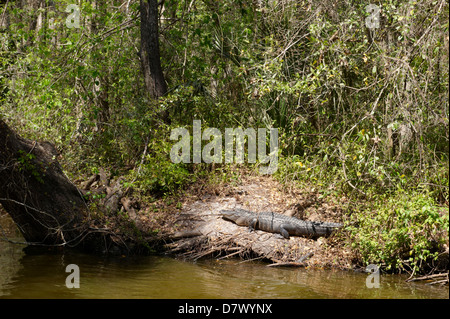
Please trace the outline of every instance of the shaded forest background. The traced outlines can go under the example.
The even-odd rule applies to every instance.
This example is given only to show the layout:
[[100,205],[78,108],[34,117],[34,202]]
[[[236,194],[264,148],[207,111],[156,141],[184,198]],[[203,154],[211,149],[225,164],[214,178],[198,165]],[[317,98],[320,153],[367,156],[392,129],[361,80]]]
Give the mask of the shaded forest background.
[[[227,0],[221,1],[203,0],[122,1],[0,0],[0,117],[23,136],[33,140],[49,141],[58,147],[55,153],[72,181],[105,168],[115,176],[123,176],[123,185],[132,187],[147,200],[163,196],[174,196],[197,181],[208,178],[218,181],[239,179],[239,164],[175,164],[170,161],[169,152],[174,142],[169,139],[171,129],[182,126],[192,128],[193,119],[201,119],[203,128],[248,127],[274,127],[279,129],[279,166],[274,176],[285,184],[312,188],[323,196],[350,197],[348,229],[352,247],[364,262],[380,262],[400,268],[406,258],[413,266],[434,258],[448,246],[449,124],[449,65],[448,2],[444,0],[405,1],[383,0],[373,3],[380,8],[378,28],[368,28],[366,21],[373,21],[374,13],[367,10],[368,1]],[[159,14],[159,45],[165,88],[157,97],[150,92],[142,65],[140,4],[148,2]],[[74,11],[66,10],[71,3],[79,7],[79,25]],[[257,165],[246,164],[246,169],[254,169]]]

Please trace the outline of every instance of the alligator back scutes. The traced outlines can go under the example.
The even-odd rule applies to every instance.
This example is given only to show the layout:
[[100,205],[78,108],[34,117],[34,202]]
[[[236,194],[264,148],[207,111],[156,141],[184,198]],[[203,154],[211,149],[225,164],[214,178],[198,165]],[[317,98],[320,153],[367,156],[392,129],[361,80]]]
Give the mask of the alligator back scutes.
[[336,228],[342,227],[342,225],[338,223],[323,222],[315,221],[305,221],[294,217],[288,216],[273,212],[252,212],[241,209],[234,209],[233,211],[227,210],[220,211],[224,219],[232,221],[241,226],[247,226],[253,229],[258,229],[269,232],[280,233],[284,238],[289,238],[289,235],[315,237],[330,235]]

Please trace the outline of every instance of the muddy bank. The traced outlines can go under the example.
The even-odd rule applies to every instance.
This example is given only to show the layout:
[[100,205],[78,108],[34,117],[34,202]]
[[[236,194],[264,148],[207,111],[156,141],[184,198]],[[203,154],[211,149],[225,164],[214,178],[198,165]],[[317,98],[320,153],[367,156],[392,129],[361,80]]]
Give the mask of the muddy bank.
[[[229,221],[224,220],[219,212],[223,210],[241,208],[256,212],[271,211],[297,217],[304,220],[315,221],[342,222],[343,216],[341,208],[337,205],[325,202],[316,194],[311,192],[303,193],[297,190],[288,191],[270,177],[252,176],[246,176],[239,186],[224,185],[209,191],[204,190],[203,194],[186,196],[181,208],[177,210],[164,209],[166,216],[162,218],[173,226],[158,235],[164,238],[164,252],[183,258],[193,260],[205,257],[221,258],[238,257],[245,259],[260,259],[275,263],[294,263],[298,266],[352,268],[352,258],[351,251],[343,245],[343,233],[339,231],[327,238],[323,237],[316,239],[292,236],[288,240],[279,235],[258,230],[251,231],[246,227],[239,226]],[[140,223],[148,223],[148,217],[142,216]]]

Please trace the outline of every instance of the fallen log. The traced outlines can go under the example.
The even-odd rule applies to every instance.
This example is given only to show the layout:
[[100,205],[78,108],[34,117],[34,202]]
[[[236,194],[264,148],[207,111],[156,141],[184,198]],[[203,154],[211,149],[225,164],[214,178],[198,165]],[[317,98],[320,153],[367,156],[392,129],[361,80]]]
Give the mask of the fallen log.
[[432,285],[439,284],[443,285],[447,284],[448,286],[449,282],[449,279],[447,278],[448,279],[434,281],[426,284],[428,285]]
[[434,280],[442,278],[446,278],[447,282],[448,280],[449,273],[440,273],[438,274],[429,275],[413,278],[405,280],[407,281],[405,282],[423,281],[430,280]]
[[304,263],[298,262],[280,262],[276,263],[266,265],[269,267],[304,267],[308,266]]

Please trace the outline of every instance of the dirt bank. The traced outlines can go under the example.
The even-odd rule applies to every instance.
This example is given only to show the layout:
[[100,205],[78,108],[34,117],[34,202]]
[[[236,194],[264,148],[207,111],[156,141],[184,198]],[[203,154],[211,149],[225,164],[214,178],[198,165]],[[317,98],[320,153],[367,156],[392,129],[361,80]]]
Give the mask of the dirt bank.
[[288,239],[283,238],[279,235],[258,230],[250,232],[247,227],[241,227],[223,219],[219,213],[223,209],[241,208],[256,212],[265,211],[272,211],[292,215],[304,220],[317,221],[342,222],[343,215],[342,210],[338,204],[325,201],[317,194],[311,191],[302,192],[294,189],[289,190],[284,188],[270,176],[244,176],[240,184],[235,186],[226,184],[217,186],[212,189],[204,188],[201,192],[193,190],[184,196],[180,210],[167,208],[161,210],[158,217],[145,214],[140,223],[152,224],[157,219],[166,223],[160,225],[166,229],[158,235],[164,237],[166,252],[184,258],[194,260],[204,257],[225,258],[233,256],[238,256],[245,259],[262,259],[276,263],[300,262],[303,266],[352,268],[351,262],[352,258],[350,250],[343,246],[344,234],[339,232],[327,238],[312,239],[292,236]]

